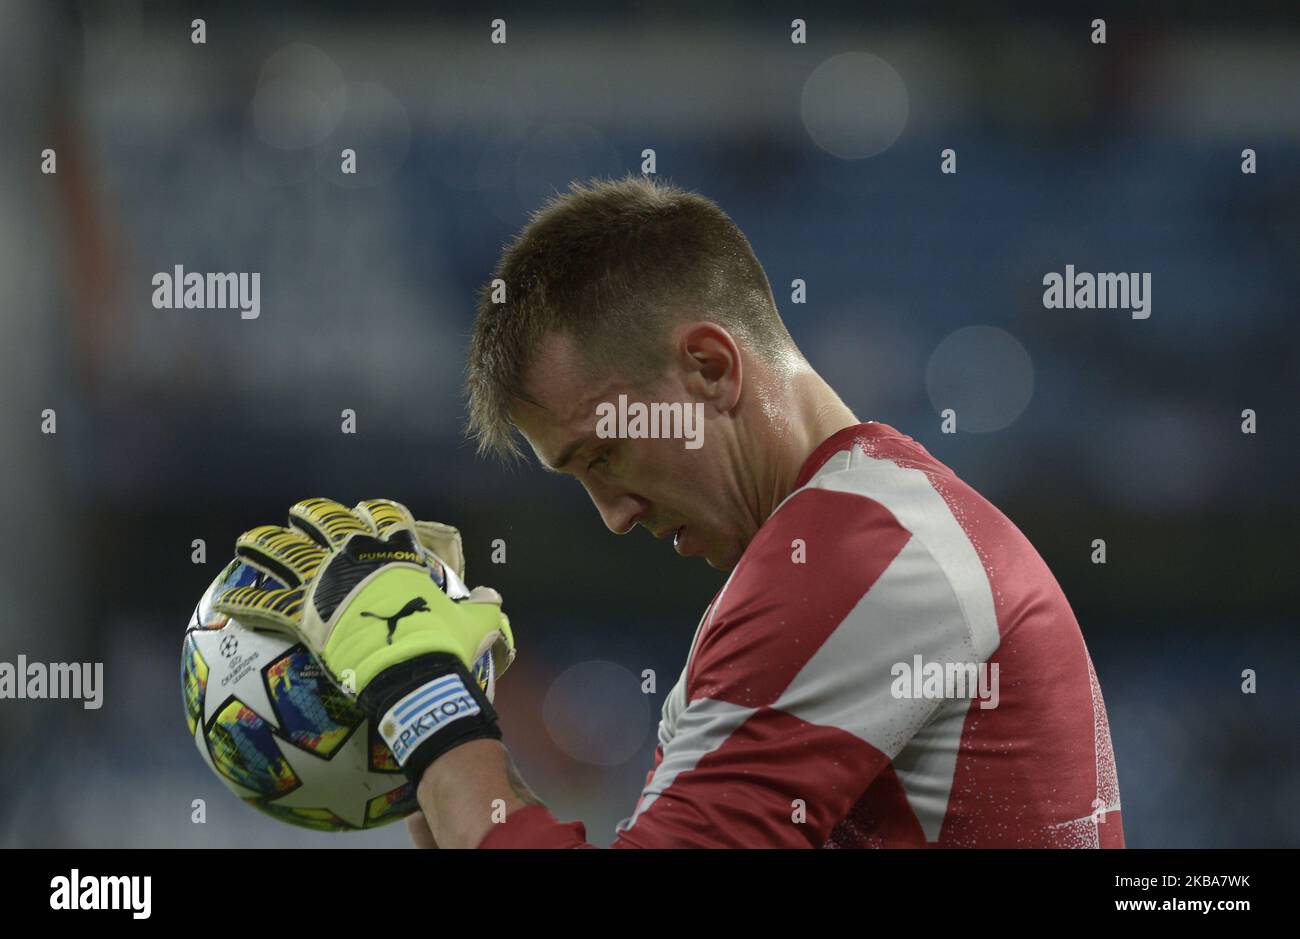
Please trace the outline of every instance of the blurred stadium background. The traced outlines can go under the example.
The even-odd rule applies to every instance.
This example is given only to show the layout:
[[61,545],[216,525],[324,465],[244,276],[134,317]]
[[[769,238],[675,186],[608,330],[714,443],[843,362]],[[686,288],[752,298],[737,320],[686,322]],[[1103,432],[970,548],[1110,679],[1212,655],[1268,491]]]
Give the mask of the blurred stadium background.
[[[5,536],[0,542],[0,660],[104,661],[105,707],[89,712],[75,702],[0,702],[0,846],[403,845],[403,826],[342,837],[288,829],[239,804],[202,765],[186,733],[177,675],[182,627],[237,534],[307,496],[392,497],[466,532],[471,581],[497,585],[516,624],[522,655],[498,696],[507,739],[527,779],[561,818],[582,818],[597,843],[631,810],[652,756],[658,707],[680,670],[699,615],[723,578],[640,535],[614,540],[574,482],[479,461],[462,438],[461,370],[474,292],[530,209],[572,179],[639,171],[643,147],[656,149],[659,173],[718,200],[753,240],[795,339],[856,412],[909,432],[1005,511],[1041,550],[1075,607],[1107,698],[1130,846],[1300,846],[1295,460],[1300,278],[1300,38],[1290,17],[1249,19],[1209,3],[1110,9],[1089,3],[1020,17],[950,4],[873,3],[872,12],[802,13],[772,2],[699,4],[691,15],[579,2],[563,13],[506,3],[472,16],[390,4],[276,4],[0,2],[0,6],[0,471]],[[1040,277],[1069,263],[1080,270],[1153,272],[1153,315],[1042,309]],[[150,277],[179,263],[189,270],[262,272],[262,316],[246,322],[234,311],[154,310]],[[957,436],[939,433],[940,407],[972,418]],[[809,18],[809,44],[789,43],[791,15]],[[337,174],[340,148],[358,150],[358,176]],[[508,20],[508,45],[487,44],[491,17]],[[58,148],[58,175],[39,174],[39,152]],[[1087,41],[1093,16],[1108,18],[1108,43]],[[958,175],[938,174],[940,150],[957,150]],[[190,44],[192,17],[207,18],[207,45]],[[1240,693],[1242,669],[1259,670],[1259,694]],[[1238,171],[1244,147],[1258,150],[1258,175]],[[41,409],[57,409],[58,434],[40,434]],[[356,409],[359,434],[340,434],[341,409]],[[788,303],[793,278],[808,281],[807,304]],[[1240,433],[1242,409],[1258,411],[1259,434]],[[508,564],[489,563],[492,539],[506,539]],[[639,693],[645,668],[655,669],[660,695]],[[190,823],[192,799],[207,800],[207,825]],[[1108,564],[1090,563],[1092,539],[1106,539]],[[207,566],[190,563],[194,538],[208,543]]]

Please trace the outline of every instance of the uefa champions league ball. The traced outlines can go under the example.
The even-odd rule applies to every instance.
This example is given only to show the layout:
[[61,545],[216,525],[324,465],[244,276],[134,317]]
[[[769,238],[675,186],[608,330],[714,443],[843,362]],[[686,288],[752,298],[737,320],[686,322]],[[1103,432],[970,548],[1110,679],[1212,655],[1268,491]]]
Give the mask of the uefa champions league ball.
[[[212,609],[213,602],[229,588],[240,586],[282,587],[281,583],[236,559],[211,583],[194,612],[183,638],[181,684],[189,731],[205,763],[230,790],[254,808],[284,822],[321,831],[359,830],[383,826],[418,810],[415,794],[371,721],[331,679],[306,646],[283,634],[255,631]],[[437,561],[434,582],[456,600],[470,593],[454,572]],[[489,652],[477,662],[472,673],[491,700],[495,677]]]

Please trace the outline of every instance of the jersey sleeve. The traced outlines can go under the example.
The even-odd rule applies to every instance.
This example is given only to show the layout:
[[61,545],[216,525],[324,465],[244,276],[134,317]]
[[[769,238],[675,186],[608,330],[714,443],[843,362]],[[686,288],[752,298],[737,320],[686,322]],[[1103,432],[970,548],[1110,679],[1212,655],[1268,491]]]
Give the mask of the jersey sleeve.
[[[954,590],[930,552],[880,503],[855,494],[806,488],[790,498],[757,534],[702,627],[686,673],[686,707],[681,711],[636,807],[613,846],[632,848],[705,847],[819,847],[896,755],[936,714],[940,701],[899,694],[895,668],[901,663],[976,660],[969,629]],[[586,844],[581,825],[557,823],[543,808],[531,807],[489,835],[483,846],[560,847]]]

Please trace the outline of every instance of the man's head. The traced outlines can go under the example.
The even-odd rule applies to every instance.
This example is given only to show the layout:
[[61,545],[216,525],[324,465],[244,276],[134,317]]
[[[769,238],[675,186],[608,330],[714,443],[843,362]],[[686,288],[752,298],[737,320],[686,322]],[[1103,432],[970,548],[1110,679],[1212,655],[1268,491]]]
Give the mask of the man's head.
[[[470,429],[482,449],[515,456],[521,451],[512,431],[520,430],[546,468],[575,476],[584,485],[609,528],[619,534],[639,524],[662,537],[681,531],[679,551],[704,556],[716,567],[730,569],[763,518],[753,451],[765,443],[757,425],[777,420],[776,388],[804,364],[778,314],[768,279],[744,235],[717,205],[703,197],[644,177],[576,185],[541,208],[503,255],[492,278],[504,286],[504,302],[490,283],[480,295],[468,366]],[[610,438],[599,435],[600,409],[615,407],[623,394],[629,403],[679,405],[703,416],[701,447],[686,447],[684,439]]]

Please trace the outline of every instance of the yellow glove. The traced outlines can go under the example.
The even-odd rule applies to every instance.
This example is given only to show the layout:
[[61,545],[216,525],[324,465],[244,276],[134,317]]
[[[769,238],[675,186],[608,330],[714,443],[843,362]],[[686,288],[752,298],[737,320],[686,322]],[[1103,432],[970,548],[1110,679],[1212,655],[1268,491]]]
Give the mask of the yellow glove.
[[308,499],[290,509],[289,527],[260,526],[239,537],[235,552],[249,564],[287,585],[283,588],[236,587],[223,594],[213,606],[251,628],[287,632],[301,638],[339,685],[356,694],[359,705],[376,719],[397,760],[415,781],[437,755],[472,738],[500,736],[491,702],[470,671],[489,650],[495,673],[504,672],[516,654],[513,636],[498,593],[486,587],[467,592],[463,585],[464,558],[458,531],[440,523],[416,522],[405,507],[389,500],[365,500],[352,509],[327,499]]

